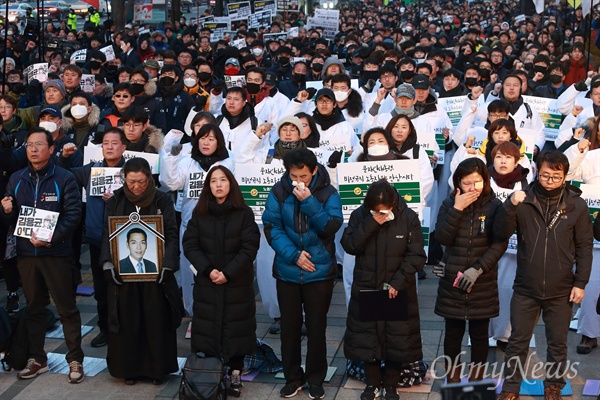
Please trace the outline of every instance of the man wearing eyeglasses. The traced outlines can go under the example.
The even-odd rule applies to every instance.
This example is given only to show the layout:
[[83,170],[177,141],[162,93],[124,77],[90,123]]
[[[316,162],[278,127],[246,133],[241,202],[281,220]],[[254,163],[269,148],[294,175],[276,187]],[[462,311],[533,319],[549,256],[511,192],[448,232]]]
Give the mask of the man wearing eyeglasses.
[[499,240],[508,239],[516,230],[518,239],[517,256],[517,269],[510,312],[512,329],[506,352],[505,380],[499,400],[518,400],[519,392],[528,355],[529,343],[541,313],[544,321],[547,343],[546,378],[544,382],[546,399],[561,399],[561,390],[565,385],[564,375],[567,370],[567,338],[573,303],[579,304],[583,299],[591,271],[593,238],[591,219],[586,202],[579,196],[581,192],[574,188],[566,186],[565,179],[569,169],[569,162],[566,156],[558,151],[541,152],[537,159],[538,178],[524,191],[515,191],[505,202],[498,215],[498,223],[494,224],[494,231]]
[[128,82],[120,83],[114,86],[114,93],[112,97],[113,103],[112,107],[103,110],[100,116],[101,120],[99,124],[104,126],[104,130],[107,131],[111,128],[116,127],[122,127],[122,123],[121,118],[124,112],[133,104],[134,100],[133,92],[131,86]]
[[29,350],[27,366],[16,376],[20,379],[30,379],[48,371],[47,356],[44,347],[46,324],[45,308],[48,301],[46,293],[50,293],[60,315],[66,344],[68,350],[66,357],[70,371],[68,377],[69,383],[79,383],[84,379],[83,362],[84,355],[81,346],[81,317],[75,301],[71,267],[73,254],[72,237],[81,217],[81,201],[76,181],[71,173],[55,165],[52,159],[56,144],[51,134],[43,128],[33,128],[28,134],[25,145],[28,165],[11,176],[4,197],[1,202],[3,210],[1,217],[5,224],[12,225],[16,223],[23,206],[51,211],[59,213],[58,221],[50,240],[40,240],[33,234],[28,238],[17,237],[18,268],[28,305],[27,320],[27,330],[29,337]]

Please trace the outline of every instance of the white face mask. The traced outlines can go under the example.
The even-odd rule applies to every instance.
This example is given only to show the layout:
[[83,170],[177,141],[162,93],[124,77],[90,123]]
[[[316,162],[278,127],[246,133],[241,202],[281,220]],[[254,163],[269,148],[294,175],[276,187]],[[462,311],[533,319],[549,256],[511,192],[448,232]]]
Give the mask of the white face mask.
[[189,88],[192,88],[196,86],[196,80],[192,78],[185,78],[184,81],[184,85]]
[[336,101],[338,102],[342,102],[346,100],[347,99],[349,95],[349,91],[335,91],[334,93]]
[[74,118],[79,119],[84,117],[88,114],[87,107],[82,105],[75,105],[71,107],[71,114],[72,114]]
[[263,50],[262,48],[254,47],[256,48],[252,48],[252,52],[255,57],[258,57],[262,55],[263,54]]
[[51,133],[57,130],[57,124],[51,121],[43,121],[39,123],[39,127],[45,129]]
[[385,155],[389,153],[389,147],[386,145],[375,144],[375,145],[368,147],[368,154],[374,156],[381,156]]

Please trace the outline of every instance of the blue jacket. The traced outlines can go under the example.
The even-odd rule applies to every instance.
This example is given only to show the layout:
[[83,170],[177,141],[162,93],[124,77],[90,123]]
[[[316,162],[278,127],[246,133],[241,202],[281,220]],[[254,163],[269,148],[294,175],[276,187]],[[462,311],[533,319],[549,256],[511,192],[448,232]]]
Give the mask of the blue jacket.
[[[105,202],[101,196],[90,196],[90,183],[91,169],[94,167],[108,167],[105,161],[87,163],[82,167],[70,169],[77,183],[80,188],[85,188],[87,193],[86,200],[85,227],[85,238],[91,243],[95,243],[99,248],[102,238],[102,232],[105,213]],[[58,159],[58,165],[62,167],[68,168],[69,161],[61,156]],[[123,157],[120,162],[114,167],[122,168],[126,162]]]
[[[273,269],[273,277],[287,282],[303,284],[335,278],[337,271],[334,241],[335,234],[342,224],[343,219],[340,195],[331,184],[329,176],[324,166],[320,165],[309,186],[312,195],[300,203],[292,192],[293,188],[288,171],[284,174],[279,182],[274,185],[266,201],[266,207],[262,217],[266,238],[276,254]],[[310,261],[317,267],[315,272],[307,272],[295,265],[303,249],[311,255]]]
[[17,255],[22,256],[69,256],[73,254],[72,243],[72,235],[79,223],[82,211],[80,192],[72,173],[49,162],[45,167],[37,171],[30,166],[14,173],[10,178],[5,195],[13,197],[13,208],[10,214],[0,213],[4,222],[8,225],[15,225],[22,205],[56,212],[60,213],[51,241],[51,247],[34,247],[28,239],[17,237]]

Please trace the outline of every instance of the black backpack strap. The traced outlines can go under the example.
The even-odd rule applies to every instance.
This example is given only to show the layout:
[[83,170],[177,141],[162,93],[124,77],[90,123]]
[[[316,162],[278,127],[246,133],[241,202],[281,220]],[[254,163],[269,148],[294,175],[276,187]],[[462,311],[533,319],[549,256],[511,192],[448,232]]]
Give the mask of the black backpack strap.
[[216,121],[216,125],[219,126],[220,126],[220,125],[224,118],[223,114],[222,114],[218,116],[217,115]]
[[258,120],[255,115],[250,117],[251,123],[251,127],[252,131],[256,131],[258,124]]
[[527,113],[527,119],[532,119],[532,111],[531,106],[527,103],[523,103],[526,109]]
[[412,149],[413,151],[413,159],[419,159],[420,144],[415,144]]

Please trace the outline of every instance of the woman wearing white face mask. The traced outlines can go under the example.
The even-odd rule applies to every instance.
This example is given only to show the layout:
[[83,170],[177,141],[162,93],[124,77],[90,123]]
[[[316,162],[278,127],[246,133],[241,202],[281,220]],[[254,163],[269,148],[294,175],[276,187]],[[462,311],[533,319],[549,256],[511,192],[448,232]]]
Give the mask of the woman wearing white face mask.
[[68,137],[72,138],[77,145],[82,150],[90,142],[96,142],[102,139],[95,138],[95,134],[100,118],[100,110],[92,101],[90,96],[82,90],[74,93],[69,104],[63,107],[62,111],[63,115],[63,130]]
[[349,76],[345,74],[341,74],[335,75],[331,78],[331,87],[334,93],[337,104],[342,111],[344,117],[352,126],[356,135],[360,136],[364,129],[363,124],[365,115],[363,111],[363,103],[362,98],[359,92],[351,89],[351,81]]

